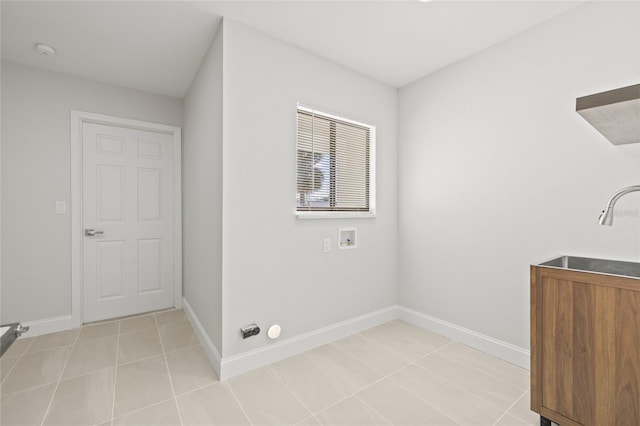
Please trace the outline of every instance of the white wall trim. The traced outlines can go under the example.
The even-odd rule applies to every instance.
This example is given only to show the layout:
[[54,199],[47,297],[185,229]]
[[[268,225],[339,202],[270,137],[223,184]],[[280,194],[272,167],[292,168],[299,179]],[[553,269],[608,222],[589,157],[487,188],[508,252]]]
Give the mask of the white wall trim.
[[183,308],[188,320],[189,320],[193,327],[217,375],[221,378],[221,362],[222,358],[217,348],[206,332],[204,328],[192,309],[185,297],[183,300]]
[[476,349],[512,363],[526,369],[530,369],[530,351],[520,347],[457,325],[422,313],[402,306],[398,306],[398,318],[423,328],[429,330]]
[[21,322],[23,326],[29,326],[30,330],[21,336],[24,338],[33,337],[45,334],[69,330],[74,328],[72,316],[70,315],[64,315],[66,316],[55,317],[38,320]]
[[262,347],[236,355],[223,358],[220,367],[220,379],[225,380],[248,371],[267,365],[300,353],[345,337],[392,320],[397,317],[397,306],[392,306],[385,308],[306,333],[293,337]]
[[530,366],[530,352],[523,348],[402,306],[394,305],[344,321],[233,356],[222,358],[219,352],[185,298],[183,304],[185,312],[201,342],[220,380],[226,380],[243,373],[284,359],[395,319],[400,319],[443,336],[529,370]]
[[72,110],[70,115],[71,175],[71,204],[70,208],[71,218],[71,314],[72,321],[69,328],[78,327],[83,324],[83,274],[82,267],[83,245],[82,198],[82,124],[87,122],[145,130],[168,134],[173,137],[173,156],[174,180],[173,184],[174,204],[174,225],[173,229],[174,247],[174,275],[173,279],[174,289],[174,305],[177,309],[182,307],[182,250],[181,179],[181,158],[182,148],[181,129],[175,126],[87,112]]

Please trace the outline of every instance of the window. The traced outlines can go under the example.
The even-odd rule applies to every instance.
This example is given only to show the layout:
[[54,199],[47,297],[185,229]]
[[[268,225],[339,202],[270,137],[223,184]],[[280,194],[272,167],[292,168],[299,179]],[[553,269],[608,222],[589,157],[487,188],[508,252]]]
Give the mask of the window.
[[374,153],[375,127],[304,108],[299,106],[297,117],[297,212],[356,212],[370,214],[375,212],[374,161]]

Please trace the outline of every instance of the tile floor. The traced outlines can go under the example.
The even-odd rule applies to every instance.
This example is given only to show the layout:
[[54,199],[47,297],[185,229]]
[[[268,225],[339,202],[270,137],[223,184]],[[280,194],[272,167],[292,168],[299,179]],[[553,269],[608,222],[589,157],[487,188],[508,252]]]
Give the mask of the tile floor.
[[96,425],[100,426],[143,425],[522,425],[538,425],[539,418],[529,410],[528,375],[527,371],[404,322],[396,320],[220,383],[182,310],[174,310],[86,326],[79,329],[18,340],[0,360],[1,384],[0,424],[4,426],[23,425]]

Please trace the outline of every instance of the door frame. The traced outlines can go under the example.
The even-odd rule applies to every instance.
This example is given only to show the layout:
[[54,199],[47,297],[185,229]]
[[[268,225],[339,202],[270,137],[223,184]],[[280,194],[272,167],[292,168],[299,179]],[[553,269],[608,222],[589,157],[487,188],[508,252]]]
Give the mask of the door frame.
[[182,240],[181,163],[182,141],[180,127],[119,117],[81,111],[71,110],[70,140],[71,144],[71,168],[70,172],[71,184],[70,210],[71,216],[71,317],[72,327],[79,327],[84,321],[83,249],[83,201],[82,197],[83,155],[83,123],[91,123],[115,126],[167,134],[173,137],[173,260],[174,264],[173,273],[173,293],[174,305],[177,309],[182,307]]

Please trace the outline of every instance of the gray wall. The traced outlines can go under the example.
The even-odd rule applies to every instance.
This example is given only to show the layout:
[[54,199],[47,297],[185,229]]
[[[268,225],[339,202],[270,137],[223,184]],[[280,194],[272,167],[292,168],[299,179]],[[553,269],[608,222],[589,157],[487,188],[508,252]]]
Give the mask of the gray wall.
[[223,85],[222,73],[223,35],[222,24],[208,51],[205,56],[184,100],[183,163],[183,282],[184,297],[220,353],[222,346],[222,129],[222,107]]
[[[370,79],[229,20],[224,22],[223,198],[223,356],[227,357],[270,343],[264,333],[252,339],[242,340],[238,329],[255,321],[265,329],[276,322],[282,326],[282,340],[389,306],[396,302],[397,257],[397,146],[396,138],[397,90]],[[316,109],[344,116],[377,126],[377,217],[373,219],[348,219],[299,220],[295,217],[296,189],[296,107],[298,102]],[[337,229],[342,226],[358,227],[358,249],[337,251]],[[332,238],[333,252],[323,253],[323,238]]]
[[[72,109],[182,126],[182,100],[175,99],[44,71],[10,62],[2,62],[1,78],[2,136],[1,159],[2,209],[1,215],[2,237],[1,294],[0,322],[40,320],[71,314],[71,250],[69,205],[70,197],[70,113]],[[68,214],[55,215],[55,201],[66,201]]]
[[612,228],[599,226],[596,219],[611,195],[624,186],[640,183],[640,155],[639,146],[613,146],[575,112],[575,97],[637,83],[640,72],[640,4],[636,2],[595,2],[586,4],[522,34],[428,76],[400,90],[399,107],[399,260],[399,304],[527,349],[529,345],[529,264],[560,254],[639,260],[640,253],[638,197],[633,195],[619,201],[619,214]]

